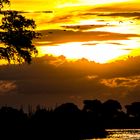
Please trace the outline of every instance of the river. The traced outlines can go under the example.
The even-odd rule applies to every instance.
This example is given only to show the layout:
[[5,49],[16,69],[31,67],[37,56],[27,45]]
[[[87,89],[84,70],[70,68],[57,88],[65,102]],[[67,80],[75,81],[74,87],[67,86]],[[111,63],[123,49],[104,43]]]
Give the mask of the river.
[[110,134],[106,137],[108,138],[91,139],[89,140],[140,140],[140,129],[109,129],[106,131]]

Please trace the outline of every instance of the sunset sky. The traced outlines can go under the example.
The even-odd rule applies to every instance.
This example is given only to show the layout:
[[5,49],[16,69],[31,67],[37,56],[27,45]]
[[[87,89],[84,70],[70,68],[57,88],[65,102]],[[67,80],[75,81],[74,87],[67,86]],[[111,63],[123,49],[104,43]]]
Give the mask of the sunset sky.
[[21,65],[1,65],[0,72],[0,104],[8,104],[16,106],[23,104],[41,104],[51,106],[65,102],[74,102],[80,106],[83,99],[100,99],[103,101],[112,98],[120,101],[121,103],[126,104],[135,101],[140,101],[140,20],[140,0],[11,0],[10,10],[15,10],[22,11],[24,16],[35,20],[37,25],[36,31],[42,34],[41,38],[33,41],[39,52],[38,57],[33,59],[32,65],[23,64]]

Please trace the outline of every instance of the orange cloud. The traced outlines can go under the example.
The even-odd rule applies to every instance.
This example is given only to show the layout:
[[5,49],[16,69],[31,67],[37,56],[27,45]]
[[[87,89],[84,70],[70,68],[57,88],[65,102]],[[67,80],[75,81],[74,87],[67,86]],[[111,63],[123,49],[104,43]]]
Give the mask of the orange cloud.
[[138,85],[140,85],[140,76],[133,76],[131,77],[121,77],[109,79],[103,79],[102,78],[101,83],[109,87],[115,88],[119,87],[134,88]]
[[13,94],[16,90],[16,85],[14,81],[5,80],[7,81],[3,80],[1,80],[0,83],[0,96],[10,93]]

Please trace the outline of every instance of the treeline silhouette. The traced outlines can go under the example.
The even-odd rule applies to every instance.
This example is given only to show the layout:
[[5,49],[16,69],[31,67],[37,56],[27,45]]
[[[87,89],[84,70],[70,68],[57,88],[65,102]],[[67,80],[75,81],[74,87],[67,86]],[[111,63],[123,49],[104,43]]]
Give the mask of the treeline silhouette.
[[125,106],[126,111],[123,111],[121,105],[118,101],[110,99],[102,103],[101,101],[96,99],[97,100],[83,100],[83,108],[79,109],[75,104],[71,103],[65,103],[53,109],[48,109],[38,106],[37,106],[35,112],[30,105],[28,112],[24,112],[23,108],[17,109],[6,106],[0,107],[0,137],[5,139],[9,138],[20,139],[43,139],[48,140],[46,139],[53,140],[57,139],[76,140],[101,137],[106,137],[107,133],[104,129],[121,128],[140,128],[140,102],[135,102],[129,105]]

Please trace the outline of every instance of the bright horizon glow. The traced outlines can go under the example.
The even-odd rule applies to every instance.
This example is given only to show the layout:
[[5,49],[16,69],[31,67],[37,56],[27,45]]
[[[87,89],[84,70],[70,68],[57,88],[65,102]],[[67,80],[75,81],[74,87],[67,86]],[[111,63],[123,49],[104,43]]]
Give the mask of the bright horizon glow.
[[99,44],[94,46],[90,46],[82,45],[81,42],[73,42],[75,43],[70,43],[62,44],[59,46],[48,47],[44,46],[45,47],[40,47],[40,54],[44,55],[45,54],[50,54],[56,56],[64,55],[67,59],[71,60],[75,60],[83,58],[85,58],[90,61],[94,61],[98,63],[106,63],[112,60],[117,58],[118,57],[122,57],[120,56],[125,55],[129,53],[129,51],[127,50],[122,50],[115,46],[110,44]]

